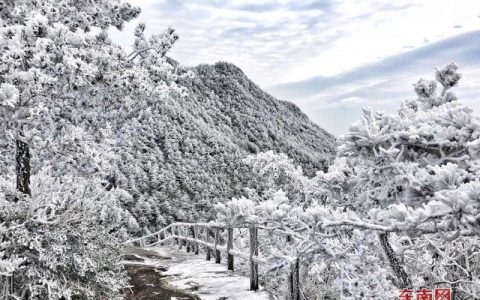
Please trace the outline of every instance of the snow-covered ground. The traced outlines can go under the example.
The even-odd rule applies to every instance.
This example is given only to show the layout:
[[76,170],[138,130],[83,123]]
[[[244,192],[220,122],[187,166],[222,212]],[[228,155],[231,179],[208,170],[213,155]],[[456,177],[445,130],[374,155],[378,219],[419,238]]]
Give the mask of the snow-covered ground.
[[[163,247],[143,249],[154,252],[159,256],[149,256],[147,257],[136,254],[144,260],[142,264],[165,268],[167,271],[160,271],[169,285],[205,300],[216,300],[220,299],[237,300],[267,300],[271,299],[267,292],[260,286],[260,291],[256,292],[249,291],[249,278],[241,275],[235,272],[228,271],[225,264],[215,264],[213,259],[207,262],[203,253],[196,255],[192,253],[186,253],[185,250],[180,250],[176,247],[164,246]],[[167,258],[172,259],[162,259],[162,257]]]

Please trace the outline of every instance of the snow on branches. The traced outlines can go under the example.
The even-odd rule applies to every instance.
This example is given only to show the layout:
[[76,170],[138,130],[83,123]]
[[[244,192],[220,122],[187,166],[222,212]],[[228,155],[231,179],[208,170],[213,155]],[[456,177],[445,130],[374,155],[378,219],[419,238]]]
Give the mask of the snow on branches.
[[[166,100],[170,94],[181,94],[186,92],[175,83],[179,73],[164,57],[177,38],[170,28],[165,35],[156,35],[149,40],[149,49],[142,52],[142,59],[129,59],[122,49],[109,39],[107,31],[112,27],[121,29],[124,23],[138,16],[140,9],[118,0],[93,1],[87,0],[43,0],[39,1],[8,0],[0,2],[0,105],[2,160],[0,195],[0,275],[1,297],[55,299],[85,298],[89,299],[120,298],[119,289],[125,286],[125,275],[118,263],[119,255],[117,239],[139,230],[138,223],[124,208],[133,200],[130,194],[116,186],[111,177],[115,170],[113,162],[118,159],[114,149],[119,140],[112,135],[105,111],[127,109],[131,103]],[[13,169],[16,176],[16,190],[5,178],[14,178]],[[3,155],[13,149],[16,148],[15,155]]]
[[[349,132],[341,139],[340,156],[353,160],[355,164],[352,180],[356,183],[354,203],[357,212],[370,217],[375,222],[386,224],[395,224],[402,228],[409,228],[430,231],[456,231],[474,232],[477,227],[477,216],[479,212],[478,175],[479,160],[477,155],[480,133],[480,124],[472,114],[472,110],[456,101],[456,97],[447,90],[456,85],[461,76],[457,72],[457,66],[452,63],[436,71],[436,77],[444,88],[441,94],[436,94],[436,84],[431,81],[421,80],[414,86],[418,96],[417,100],[404,103],[397,113],[392,115],[374,114],[368,110],[364,111],[362,121],[352,126]],[[370,208],[376,208],[373,214]],[[379,208],[383,213],[377,213]]]
[[[339,226],[328,226],[346,219],[357,220],[355,214],[351,214],[340,208],[324,205],[325,193],[317,190],[319,180],[306,177],[300,168],[296,166],[283,154],[276,154],[270,151],[249,157],[245,160],[264,181],[267,188],[260,191],[249,190],[249,198],[235,198],[226,203],[220,203],[215,206],[218,221],[235,227],[255,223],[260,229],[260,253],[268,264],[265,274],[267,285],[278,293],[287,293],[285,277],[281,271],[289,268],[298,259],[303,267],[301,274],[302,288],[307,297],[319,296],[337,298],[342,294],[345,299],[353,299],[357,296],[392,295],[392,285],[387,280],[387,273],[380,266],[374,252],[368,246],[373,233]],[[247,243],[237,241],[236,249]]]
[[127,283],[125,275],[119,262],[120,258],[117,238],[110,233],[114,231],[121,232],[136,226],[136,222],[121,207],[115,195],[116,191],[106,191],[101,184],[93,185],[90,180],[66,175],[61,178],[53,177],[48,169],[34,176],[32,183],[32,198],[19,200],[12,205],[12,198],[16,192],[6,180],[2,180],[0,188],[0,242],[0,274],[2,275],[0,285],[4,289],[2,295],[18,299],[70,299],[75,296],[85,299],[122,299],[120,291]]

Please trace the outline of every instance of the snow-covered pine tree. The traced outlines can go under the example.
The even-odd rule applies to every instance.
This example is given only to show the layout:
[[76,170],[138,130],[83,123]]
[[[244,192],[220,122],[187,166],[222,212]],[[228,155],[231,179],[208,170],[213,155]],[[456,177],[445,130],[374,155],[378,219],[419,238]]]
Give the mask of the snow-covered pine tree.
[[[138,15],[139,9],[118,1],[3,1],[0,5],[0,117],[2,121],[2,142],[11,141],[16,147],[16,162],[8,157],[2,163],[16,163],[17,183],[15,192],[6,178],[12,178],[11,169],[2,167],[0,178],[0,228],[0,289],[2,297],[52,299],[85,298],[89,299],[120,298],[120,290],[125,284],[125,277],[119,265],[118,241],[115,235],[124,235],[128,229],[136,227],[136,222],[123,210],[124,202],[132,201],[129,193],[102,183],[102,176],[110,173],[106,168],[113,159],[111,135],[108,124],[99,122],[101,113],[118,101],[127,102],[138,95],[157,95],[167,88],[152,83],[149,72],[139,64],[128,59],[120,47],[111,43],[106,32],[111,25],[120,28],[124,22]],[[32,146],[36,146],[34,152],[35,169],[31,169],[30,159]],[[95,27],[96,35],[89,32]]]
[[[68,98],[79,99],[86,96],[92,97],[101,91],[94,86],[99,82],[112,84],[108,70],[115,67],[119,51],[104,41],[105,32],[111,25],[121,29],[124,22],[136,17],[139,13],[139,9],[119,0],[97,1],[77,1],[63,0],[19,1],[7,0],[0,3],[0,115],[6,123],[6,129],[16,145],[16,174],[17,190],[22,194],[31,195],[30,184],[30,145],[35,134],[41,124],[38,123],[39,115],[46,109],[53,109],[51,104]],[[94,27],[99,28],[103,31],[97,36],[88,33]]]
[[[339,157],[349,161],[349,167],[345,168],[349,176],[348,196],[338,200],[369,222],[386,225],[411,234],[412,241],[407,242],[400,232],[393,241],[388,239],[388,233],[380,233],[380,241],[396,278],[396,284],[401,287],[425,285],[431,286],[442,282],[451,284],[466,295],[478,293],[479,274],[469,268],[478,261],[472,247],[466,248],[464,239],[457,237],[474,232],[478,229],[478,214],[480,206],[479,169],[480,122],[472,115],[472,110],[458,102],[456,97],[450,90],[461,78],[456,64],[451,63],[435,71],[436,81],[422,79],[414,86],[418,99],[404,102],[396,114],[374,113],[365,108],[361,122],[354,124],[346,135],[340,138]],[[408,258],[408,244],[429,251],[429,263],[434,263],[434,267],[422,277],[415,272],[408,272],[402,262],[412,270],[416,271],[427,268],[428,264],[421,265],[416,256]],[[460,253],[467,253],[452,264],[452,252],[447,250],[453,242]],[[392,242],[404,255],[401,260],[393,249]],[[478,237],[469,237],[470,241],[478,245]],[[457,232],[450,240],[445,235],[449,232]],[[431,234],[418,238],[414,237],[420,233]],[[437,91],[438,82],[442,89]]]
[[252,155],[247,156],[243,161],[251,168],[254,174],[258,175],[258,186],[256,187],[258,195],[267,199],[271,194],[275,193],[279,190],[285,192],[290,200],[290,205],[303,206],[308,206],[312,200],[312,190],[311,181],[309,177],[305,175],[301,167],[294,164],[293,160],[289,158],[286,154],[281,153],[277,154],[272,151],[268,151]]

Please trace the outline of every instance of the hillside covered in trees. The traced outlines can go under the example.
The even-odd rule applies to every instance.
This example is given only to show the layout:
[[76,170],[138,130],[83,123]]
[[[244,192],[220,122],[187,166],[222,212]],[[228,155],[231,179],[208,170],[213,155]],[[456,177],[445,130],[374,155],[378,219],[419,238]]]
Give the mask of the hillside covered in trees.
[[311,175],[323,169],[335,153],[335,142],[333,137],[313,123],[292,103],[277,100],[265,93],[246,77],[240,69],[228,63],[218,63],[212,66],[204,65],[192,69],[194,76],[186,78],[180,83],[186,87],[186,96],[174,100],[154,102],[129,117],[116,128],[123,138],[118,151],[122,157],[116,175],[116,184],[132,193],[134,199],[134,214],[143,224],[162,225],[171,220],[188,220],[199,217],[209,219],[212,215],[210,211],[213,204],[246,194],[242,188],[256,184],[256,177],[242,161],[247,155],[270,150],[287,154]]
[[[324,170],[335,154],[335,138],[313,123],[292,103],[275,99],[263,91],[245,76],[240,69],[229,63],[220,63],[187,69],[170,60],[178,85],[182,87],[181,92],[159,99],[147,98],[128,103],[108,103],[100,110],[95,110],[87,100],[79,104],[68,98],[57,104],[42,121],[43,132],[36,128],[39,146],[32,157],[32,176],[48,165],[56,175],[68,169],[77,172],[79,164],[83,172],[90,174],[102,169],[102,183],[109,189],[122,190],[122,207],[128,210],[139,225],[138,230],[162,226],[173,220],[186,220],[198,218],[207,220],[213,216],[211,209],[215,203],[245,195],[245,186],[254,187],[260,184],[254,174],[241,160],[248,155],[270,150],[280,153],[285,153],[304,169],[307,175],[314,176],[317,171]],[[6,143],[0,148],[4,175],[11,173],[16,150],[12,144]],[[90,141],[91,150],[82,142],[85,138]],[[74,155],[67,157],[66,152]]]

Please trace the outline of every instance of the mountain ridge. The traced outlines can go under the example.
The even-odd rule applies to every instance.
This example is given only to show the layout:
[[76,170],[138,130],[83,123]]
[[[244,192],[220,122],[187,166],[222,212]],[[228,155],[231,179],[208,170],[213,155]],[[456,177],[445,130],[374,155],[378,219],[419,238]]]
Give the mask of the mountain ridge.
[[117,131],[128,143],[118,146],[121,157],[115,182],[117,186],[125,189],[134,197],[125,204],[140,223],[141,227],[154,227],[180,220],[207,220],[213,217],[213,204],[245,195],[245,187],[256,187],[258,179],[242,161],[247,155],[270,150],[287,154],[296,164],[302,166],[306,174],[312,176],[318,171],[326,168],[336,153],[335,138],[315,124],[293,103],[278,100],[262,90],[237,67],[231,63],[220,62],[213,65],[201,65],[187,69],[195,73],[195,77],[179,79],[178,84],[187,88],[186,96],[159,101],[150,101],[146,108],[132,116]]

